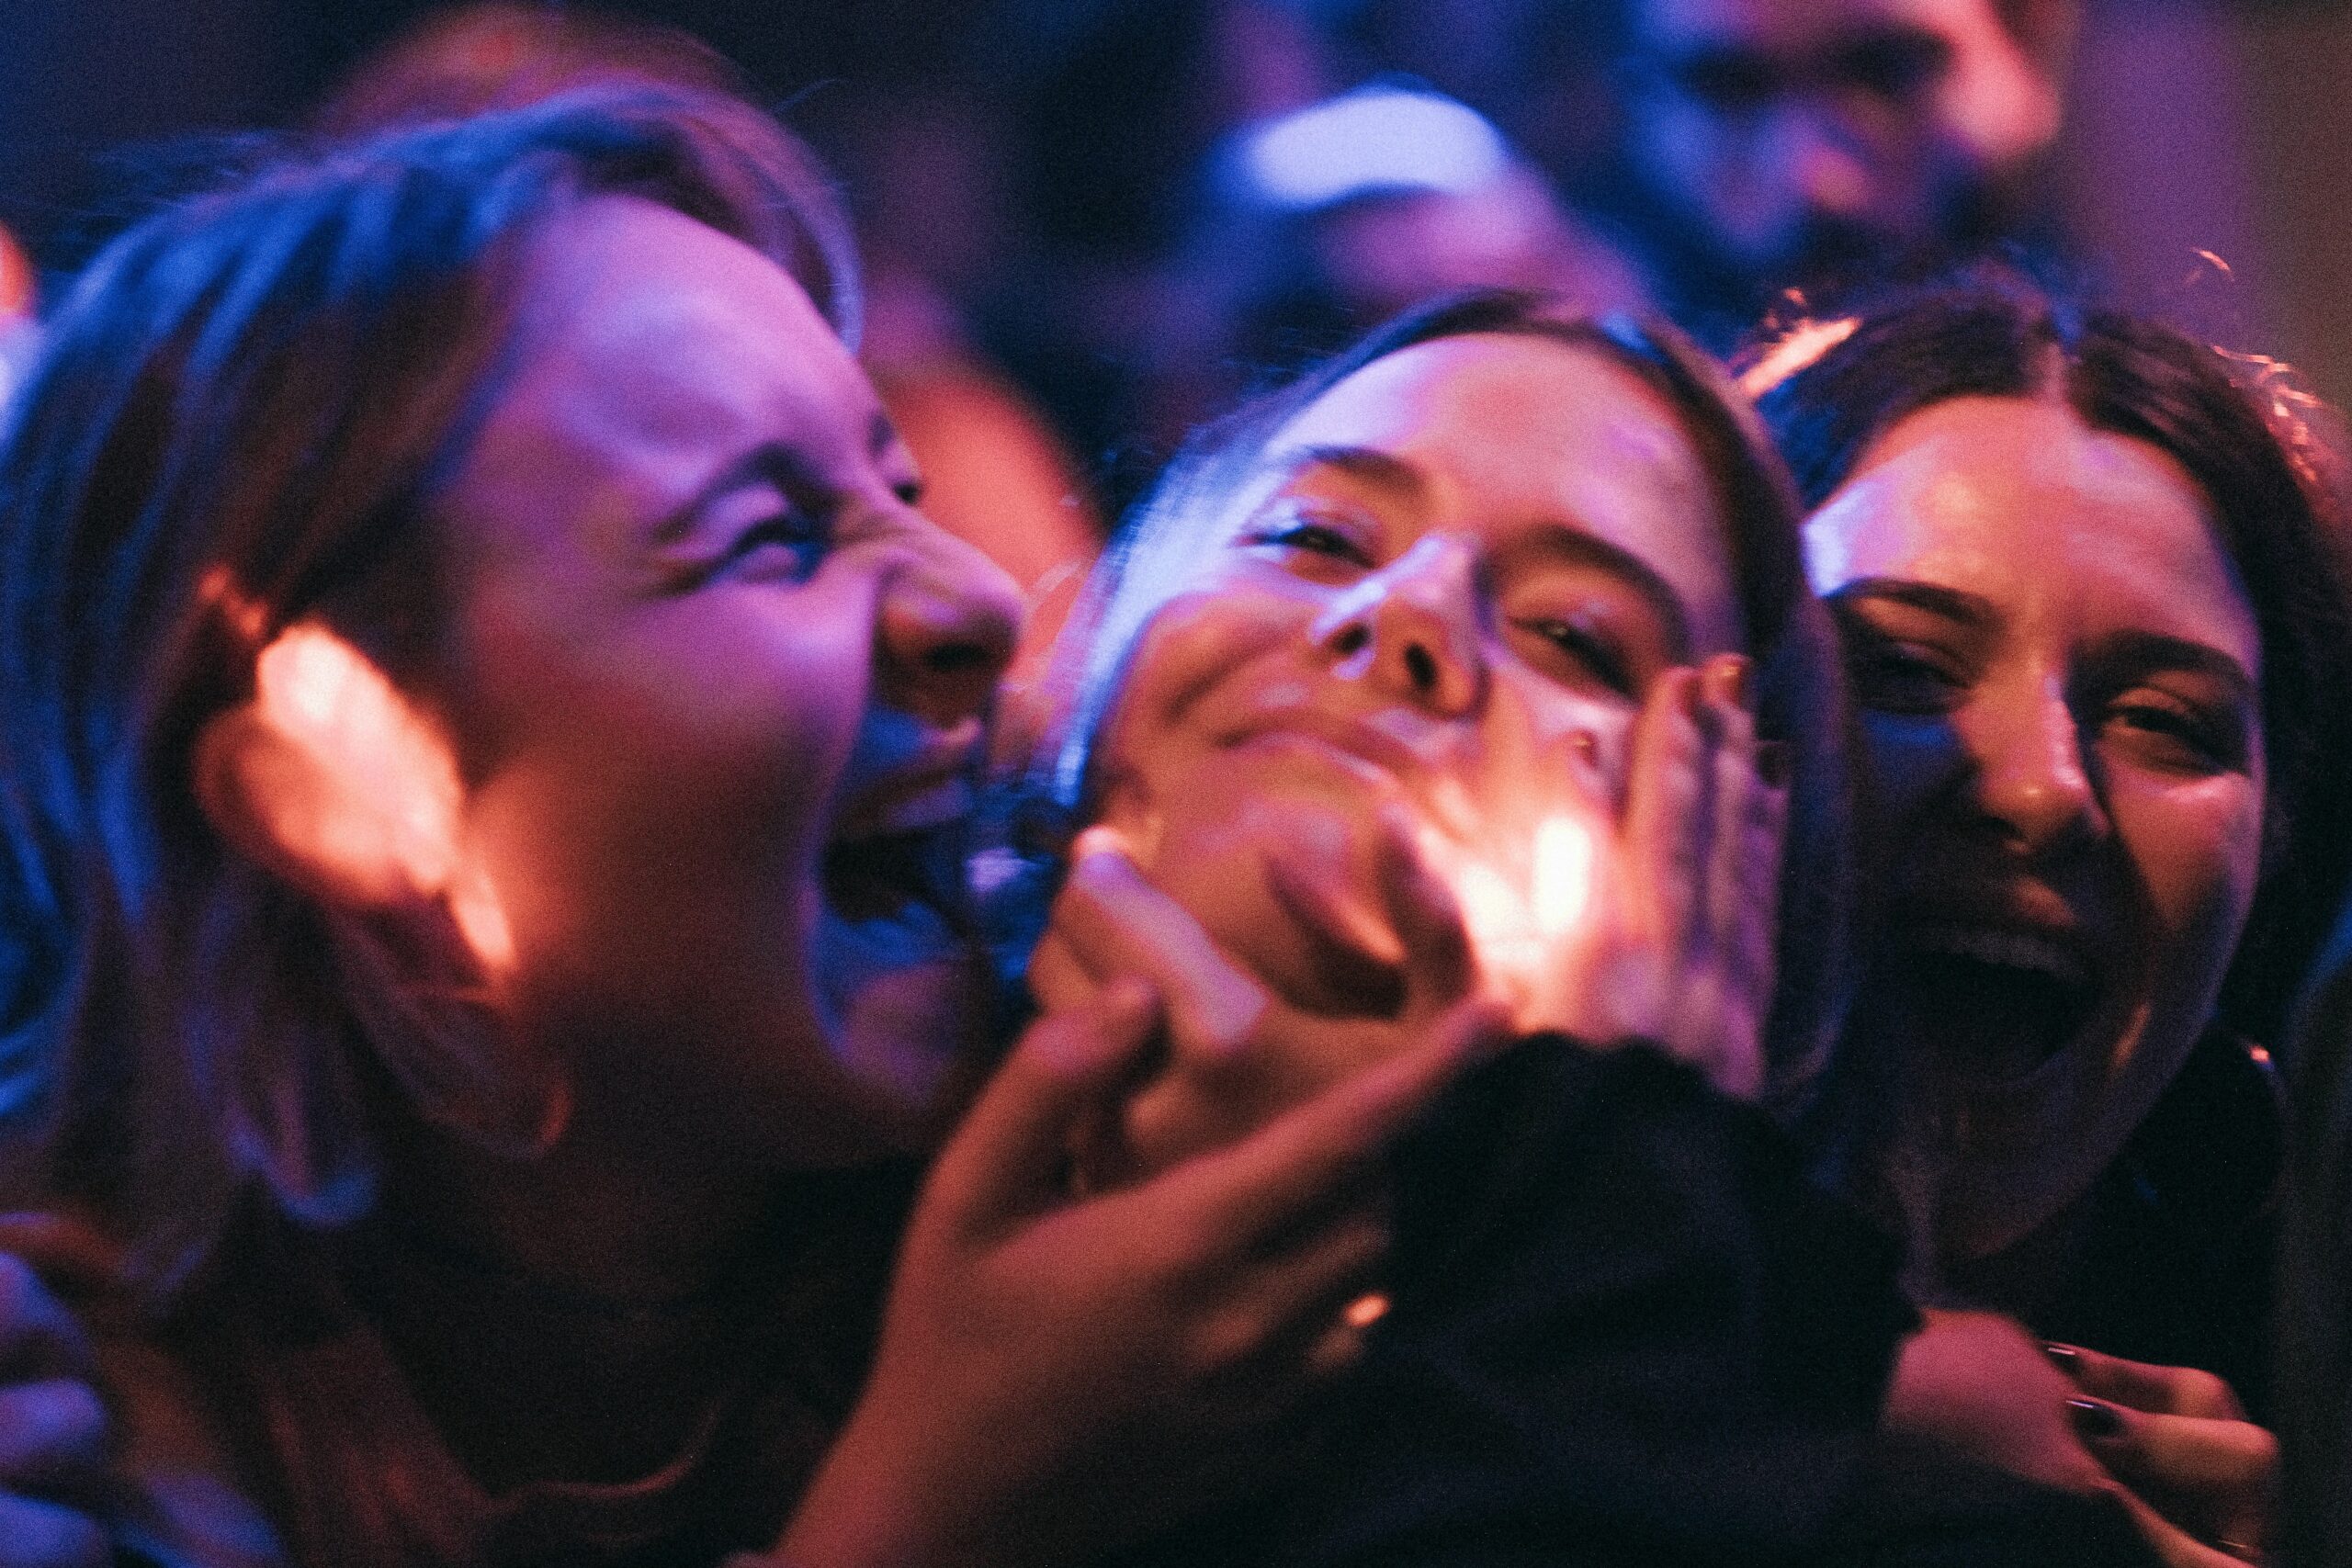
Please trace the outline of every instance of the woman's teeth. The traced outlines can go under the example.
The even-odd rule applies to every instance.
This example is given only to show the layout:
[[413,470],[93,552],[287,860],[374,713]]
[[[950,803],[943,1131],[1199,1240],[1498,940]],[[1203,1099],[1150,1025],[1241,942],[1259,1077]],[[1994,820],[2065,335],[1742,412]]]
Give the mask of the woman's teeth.
[[1983,964],[2040,974],[2069,987],[2087,987],[2091,978],[2088,966],[2074,949],[2055,940],[2032,932],[1981,927],[1926,926],[1910,932],[1909,944],[1917,951],[1973,960]]

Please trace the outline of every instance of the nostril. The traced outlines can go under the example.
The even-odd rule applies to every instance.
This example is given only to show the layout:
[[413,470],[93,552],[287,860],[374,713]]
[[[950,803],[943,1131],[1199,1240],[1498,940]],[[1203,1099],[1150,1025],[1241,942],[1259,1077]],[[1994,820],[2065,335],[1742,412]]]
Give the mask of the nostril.
[[1350,657],[1361,651],[1369,642],[1369,630],[1361,623],[1352,623],[1340,630],[1332,639],[1332,647],[1340,657]]
[[930,649],[922,656],[925,667],[934,672],[944,674],[958,674],[982,668],[992,660],[988,649],[977,643],[952,643]]
[[1433,690],[1437,684],[1439,671],[1435,658],[1426,648],[1417,643],[1407,647],[1403,655],[1405,669],[1415,688],[1424,691]]

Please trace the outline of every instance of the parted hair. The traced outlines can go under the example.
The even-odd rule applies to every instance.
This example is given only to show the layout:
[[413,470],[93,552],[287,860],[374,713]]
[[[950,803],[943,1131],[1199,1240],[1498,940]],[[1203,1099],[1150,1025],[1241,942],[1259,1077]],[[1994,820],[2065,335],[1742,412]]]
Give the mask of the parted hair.
[[139,223],[98,255],[57,313],[0,446],[0,1197],[90,1210],[128,1247],[136,1279],[160,1301],[188,1277],[234,1216],[332,1227],[366,1212],[374,1188],[374,1136],[384,1103],[496,1145],[543,1144],[560,1114],[559,1073],[486,1025],[479,982],[449,922],[388,921],[326,908],[233,852],[210,829],[192,790],[190,746],[208,719],[252,696],[256,653],[287,626],[314,617],[369,654],[398,682],[433,657],[446,595],[433,502],[501,391],[511,351],[520,264],[534,235],[583,198],[622,193],[664,205],[753,246],[796,276],[838,330],[856,320],[854,259],[831,192],[810,156],[769,117],[727,95],[642,87],[587,91],[514,109],[292,152]]
[[2148,317],[2078,306],[2012,268],[1998,265],[1888,295],[1836,321],[1829,346],[1758,394],[1758,407],[1781,444],[1807,510],[1820,506],[1851,474],[1873,441],[1909,414],[1958,397],[2060,397],[2092,429],[2141,439],[2176,460],[2200,490],[2255,615],[2261,653],[2260,705],[2267,776],[2261,871],[2248,924],[2224,984],[2219,1022],[2249,1040],[2278,1042],[2287,1007],[2332,923],[2352,865],[2352,572],[2336,467],[2306,416],[2312,401],[2274,361],[2230,353]]

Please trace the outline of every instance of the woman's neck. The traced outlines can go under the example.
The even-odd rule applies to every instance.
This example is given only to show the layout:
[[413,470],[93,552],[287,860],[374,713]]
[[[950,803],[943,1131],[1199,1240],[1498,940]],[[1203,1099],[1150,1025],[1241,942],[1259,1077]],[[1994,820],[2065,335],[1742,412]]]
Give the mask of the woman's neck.
[[379,1213],[378,1266],[368,1270],[368,1306],[419,1402],[469,1472],[493,1494],[529,1481],[622,1482],[649,1474],[675,1456],[694,1437],[741,1367],[740,1288],[753,1253],[783,1244],[769,1225],[775,1182],[737,1173],[657,1168],[571,1137],[536,1162],[503,1160],[441,1134],[413,1128],[392,1165]]

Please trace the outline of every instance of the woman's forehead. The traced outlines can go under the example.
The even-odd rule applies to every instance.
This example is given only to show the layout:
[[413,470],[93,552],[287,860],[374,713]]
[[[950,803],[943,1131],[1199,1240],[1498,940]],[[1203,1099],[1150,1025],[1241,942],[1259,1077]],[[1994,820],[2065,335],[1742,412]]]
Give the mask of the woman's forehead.
[[1714,491],[1676,411],[1654,387],[1599,352],[1546,336],[1498,333],[1439,339],[1390,354],[1346,378],[1287,423],[1268,444],[1265,464],[1278,475],[1349,465],[1340,455],[1365,452],[1400,460],[1415,480],[1391,489],[1415,491],[1420,515],[1502,537],[1527,529],[1566,527],[1594,536],[1642,560],[1672,586],[1702,646],[1719,649],[1737,647],[1736,598]]
[[1922,581],[1969,592],[2020,611],[2036,603],[2086,630],[2123,620],[2213,642],[2253,669],[2259,645],[2250,602],[2201,491],[2178,462],[2148,442],[2089,427],[2064,403],[2044,399],[1963,398],[1934,405],[1900,422],[1866,452],[1852,479],[1827,501],[1806,527],[1807,566],[1816,592],[1833,594],[1857,581],[1883,578]]

